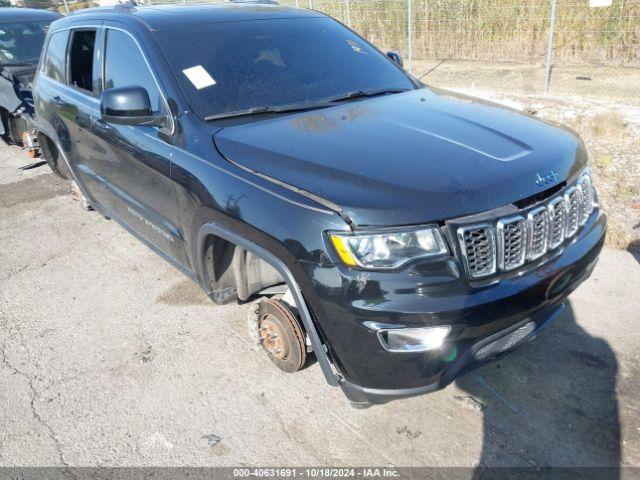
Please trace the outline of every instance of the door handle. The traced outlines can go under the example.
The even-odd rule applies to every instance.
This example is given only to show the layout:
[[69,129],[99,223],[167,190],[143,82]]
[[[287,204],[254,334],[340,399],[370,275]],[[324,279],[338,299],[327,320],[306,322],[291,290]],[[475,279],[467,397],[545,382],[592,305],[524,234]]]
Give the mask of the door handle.
[[59,106],[63,106],[65,102],[64,102],[60,96],[54,96],[52,99],[53,103]]
[[97,117],[92,116],[91,119],[91,124],[96,128],[103,131],[110,130],[111,128],[109,124],[101,119]]

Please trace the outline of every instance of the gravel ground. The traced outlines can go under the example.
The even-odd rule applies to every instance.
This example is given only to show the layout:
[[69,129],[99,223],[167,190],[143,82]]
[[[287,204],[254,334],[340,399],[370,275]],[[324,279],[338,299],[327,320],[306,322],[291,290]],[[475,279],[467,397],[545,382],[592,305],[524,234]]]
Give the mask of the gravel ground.
[[326,385],[317,364],[292,376],[280,372],[249,344],[246,328],[246,305],[214,306],[201,291],[114,223],[84,211],[69,194],[68,184],[49,173],[46,165],[21,171],[29,161],[18,149],[4,147],[0,149],[0,466],[350,465],[443,466],[640,466],[640,339],[638,335],[640,258],[626,251],[606,249],[591,279],[572,295],[566,313],[540,337],[501,361],[466,376],[441,392],[363,410],[351,409],[339,390]]

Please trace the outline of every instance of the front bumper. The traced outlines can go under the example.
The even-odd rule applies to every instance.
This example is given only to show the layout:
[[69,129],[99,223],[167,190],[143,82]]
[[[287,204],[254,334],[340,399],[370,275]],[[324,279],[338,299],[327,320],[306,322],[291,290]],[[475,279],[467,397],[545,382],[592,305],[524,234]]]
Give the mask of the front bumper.
[[[493,341],[530,322],[534,325],[517,345],[536,336],[546,325],[560,314],[564,300],[592,272],[603,244],[606,230],[606,217],[599,209],[589,220],[577,236],[560,250],[509,277],[501,278],[499,282],[482,286],[472,285],[465,279],[455,259],[414,265],[401,272],[356,272],[334,267],[317,267],[308,272],[315,287],[313,303],[320,328],[329,346],[329,354],[343,377],[342,387],[349,400],[358,403],[383,403],[398,398],[422,394],[443,388],[463,372],[475,368],[504,354],[509,350],[494,352],[479,359],[473,354],[488,341]],[[384,350],[375,332],[366,326],[372,322],[401,325],[411,327],[449,325],[453,328],[444,347],[436,351],[417,353],[395,353]]]
[[[394,400],[429,393],[444,388],[452,382],[461,374],[479,367],[485,364],[498,359],[513,351],[517,347],[532,340],[554,320],[561,314],[564,308],[564,302],[555,307],[538,313],[532,317],[527,318],[504,330],[481,340],[474,344],[461,355],[432,383],[419,387],[401,389],[385,389],[367,388],[345,381],[340,385],[348,399],[355,404],[382,404]],[[496,353],[484,356],[480,359],[475,355],[484,348],[499,345],[502,339],[512,336],[525,327],[532,325],[532,331],[520,339],[509,348],[504,350],[498,347]],[[448,350],[451,352],[451,345]]]

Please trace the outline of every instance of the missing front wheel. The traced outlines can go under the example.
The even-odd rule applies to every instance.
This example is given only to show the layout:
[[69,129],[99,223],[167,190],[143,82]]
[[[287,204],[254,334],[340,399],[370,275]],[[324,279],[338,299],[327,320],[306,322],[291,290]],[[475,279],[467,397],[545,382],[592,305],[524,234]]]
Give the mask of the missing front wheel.
[[307,351],[304,331],[297,318],[285,303],[271,298],[261,301],[258,305],[258,341],[269,358],[276,366],[287,373],[291,373],[301,370],[305,365],[307,358]]

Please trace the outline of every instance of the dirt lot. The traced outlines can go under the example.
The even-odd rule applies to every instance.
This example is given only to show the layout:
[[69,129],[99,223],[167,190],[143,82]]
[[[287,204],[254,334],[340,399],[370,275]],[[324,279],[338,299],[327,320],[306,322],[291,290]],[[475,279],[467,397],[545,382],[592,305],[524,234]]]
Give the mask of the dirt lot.
[[326,386],[317,365],[293,375],[282,374],[248,343],[244,305],[214,306],[196,287],[115,224],[82,209],[70,195],[67,183],[54,177],[45,166],[22,170],[29,160],[15,148],[1,148],[0,153],[0,465],[124,466],[129,465],[243,465],[550,466],[640,466],[640,296],[640,258],[626,251],[606,249],[591,279],[572,296],[566,313],[535,342],[529,343],[502,361],[464,377],[444,391],[362,411],[350,408],[339,390]]
[[[546,70],[543,56],[538,64],[525,64],[513,62],[491,62],[475,60],[414,60],[413,73],[428,84],[445,88],[469,88],[480,91],[489,91],[516,94],[542,93],[544,89]],[[553,67],[549,85],[549,94],[557,96],[572,96],[607,102],[614,101],[640,107],[640,66],[564,65],[558,64]]]

